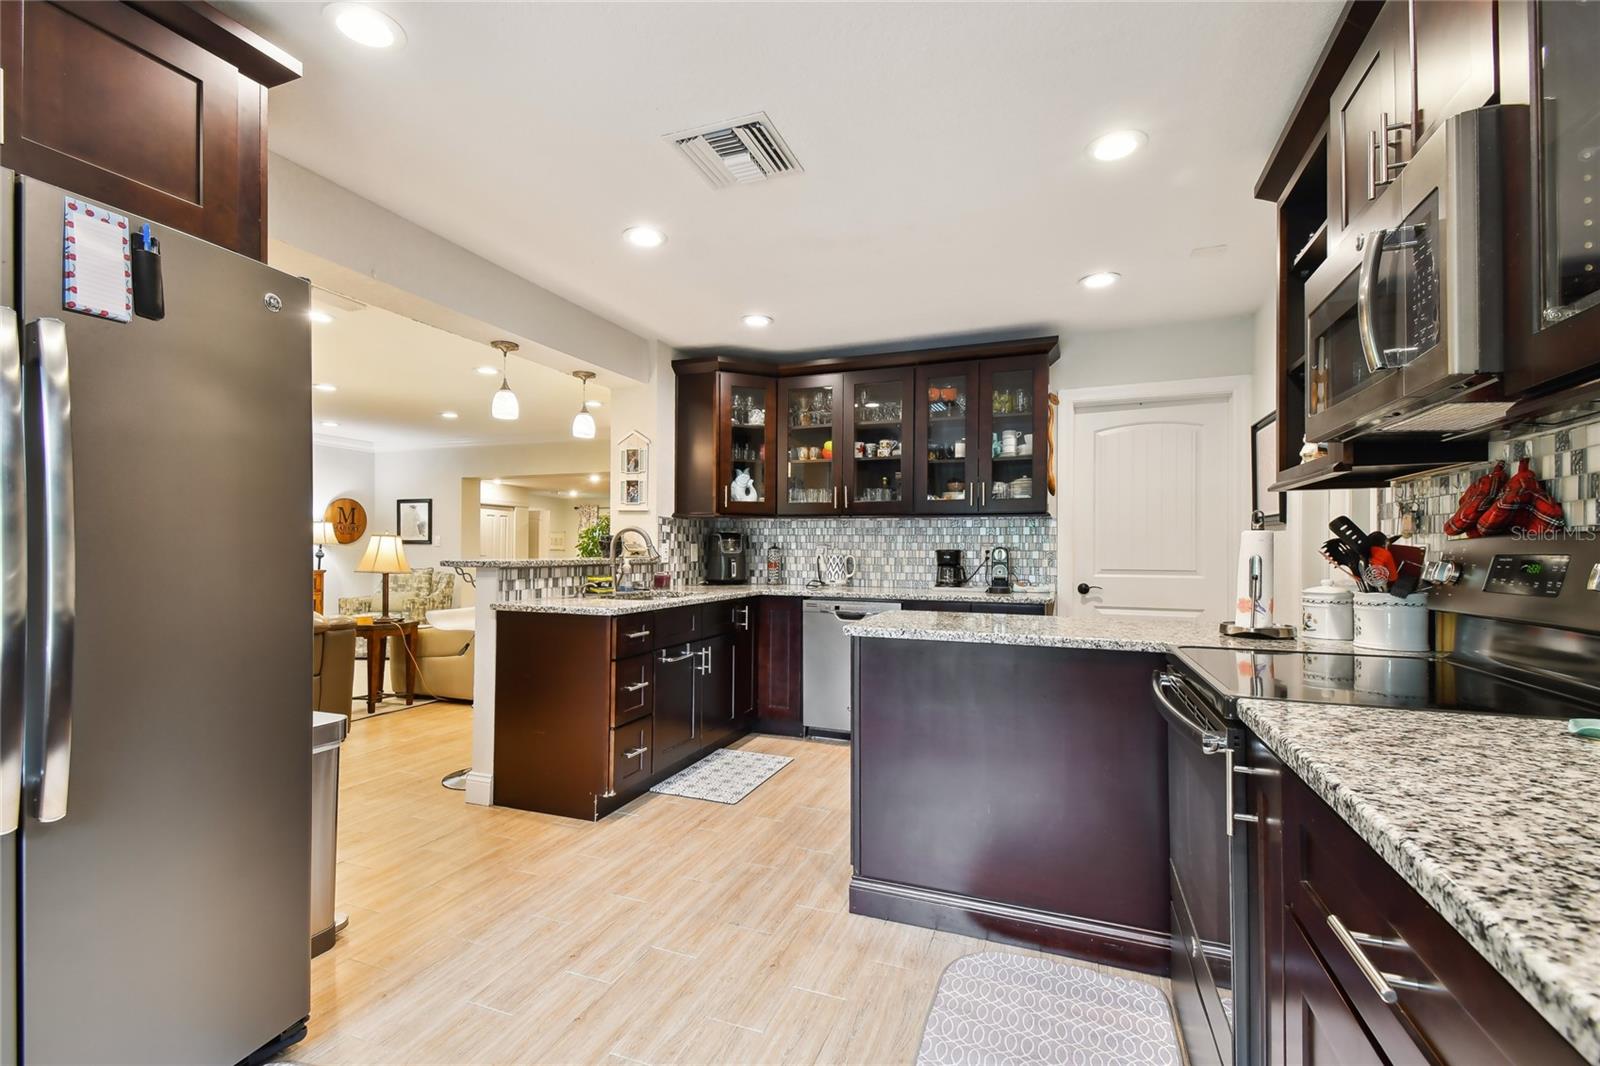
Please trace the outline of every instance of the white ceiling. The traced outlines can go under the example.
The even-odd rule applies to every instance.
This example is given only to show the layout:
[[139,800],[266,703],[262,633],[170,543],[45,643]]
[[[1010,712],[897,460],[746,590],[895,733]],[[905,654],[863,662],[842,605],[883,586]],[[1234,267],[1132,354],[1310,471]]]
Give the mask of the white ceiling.
[[[312,306],[332,316],[332,322],[313,325],[313,381],[335,385],[337,392],[313,391],[313,431],[320,438],[367,444],[378,450],[476,444],[571,442],[571,422],[580,404],[580,383],[568,374],[513,356],[509,362],[509,381],[520,402],[520,419],[512,423],[491,419],[489,405],[501,379],[476,373],[477,366],[499,366],[499,354],[489,347],[374,306],[364,306],[314,290]],[[603,403],[594,413],[600,440],[609,434],[609,391],[591,383],[588,396]],[[453,421],[440,417],[448,409],[459,414]]]
[[[733,345],[785,351],[977,332],[1076,331],[1252,312],[1271,291],[1273,210],[1251,198],[1251,187],[1341,7],[1335,1],[1263,3],[677,4],[379,3],[402,24],[409,40],[398,52],[372,52],[339,37],[316,4],[227,2],[228,10],[305,61],[305,78],[272,91],[271,149],[413,221],[619,322],[682,347]],[[803,175],[714,191],[661,135],[765,110],[805,167]],[[1128,126],[1149,133],[1148,147],[1121,163],[1094,163],[1084,148],[1099,133]],[[625,246],[619,232],[638,221],[661,225],[670,241],[652,253]],[[1075,279],[1096,270],[1120,271],[1124,281],[1106,292],[1082,291]],[[776,325],[758,334],[738,322],[751,309],[774,314]],[[1193,257],[1191,251],[1226,244],[1224,253]]]

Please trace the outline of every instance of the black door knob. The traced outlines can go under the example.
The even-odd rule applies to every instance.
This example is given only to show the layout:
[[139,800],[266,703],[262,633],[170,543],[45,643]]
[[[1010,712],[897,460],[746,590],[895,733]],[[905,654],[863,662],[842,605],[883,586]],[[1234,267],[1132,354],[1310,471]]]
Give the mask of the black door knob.
[[1076,591],[1081,595],[1088,595],[1091,591],[1098,590],[1103,591],[1102,587],[1081,582],[1076,586]]

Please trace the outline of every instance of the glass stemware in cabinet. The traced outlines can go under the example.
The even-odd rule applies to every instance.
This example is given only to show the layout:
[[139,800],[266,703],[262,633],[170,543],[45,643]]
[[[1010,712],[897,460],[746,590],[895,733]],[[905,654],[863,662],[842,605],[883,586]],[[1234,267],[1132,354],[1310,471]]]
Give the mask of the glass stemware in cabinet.
[[968,384],[965,374],[931,375],[926,386],[927,462],[926,499],[954,502],[970,499],[970,488],[966,481]]

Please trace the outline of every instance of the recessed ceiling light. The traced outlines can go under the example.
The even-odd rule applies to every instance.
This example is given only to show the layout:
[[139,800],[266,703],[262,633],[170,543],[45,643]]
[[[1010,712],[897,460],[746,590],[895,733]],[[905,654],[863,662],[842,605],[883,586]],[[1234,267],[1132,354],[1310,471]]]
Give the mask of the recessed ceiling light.
[[340,425],[337,421],[325,420],[320,423],[323,428],[336,428]]
[[335,2],[324,7],[324,13],[346,37],[369,48],[384,49],[401,46],[405,41],[405,35],[399,24],[391,17],[369,4],[349,2]]
[[440,417],[446,420],[455,420],[459,418],[458,412],[447,410],[440,412]]
[[598,484],[601,479],[601,475],[597,473],[593,473],[588,476],[589,483],[594,484]]
[[633,246],[646,249],[657,248],[666,242],[666,235],[660,230],[650,225],[637,225],[624,230],[623,237]]
[[319,324],[328,324],[333,321],[333,317],[329,314],[323,311],[312,309],[307,312],[307,316],[312,323]]
[[1107,133],[1091,142],[1088,148],[1089,154],[1096,160],[1106,162],[1123,159],[1140,149],[1147,141],[1146,133],[1136,130],[1119,130]]
[[762,313],[751,313],[743,316],[741,320],[745,326],[754,329],[763,329],[769,327],[773,322],[772,316]]
[[312,387],[317,391],[328,393],[336,392],[338,387],[332,383],[323,382],[315,383]]
[[577,489],[573,489],[568,491],[567,495],[574,498],[578,496],[579,494]]
[[495,376],[499,374],[499,367],[487,366],[479,366],[475,368],[476,372],[480,375],[487,376]]
[[1079,279],[1079,284],[1086,289],[1102,289],[1112,286],[1120,279],[1120,274],[1113,272],[1103,271],[1089,274]]

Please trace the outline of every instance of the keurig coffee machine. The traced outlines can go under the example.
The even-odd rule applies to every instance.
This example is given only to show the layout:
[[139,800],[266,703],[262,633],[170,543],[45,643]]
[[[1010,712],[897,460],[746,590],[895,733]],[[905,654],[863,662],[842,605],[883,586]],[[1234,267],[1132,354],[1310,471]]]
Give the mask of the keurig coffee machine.
[[962,561],[962,551],[958,549],[940,549],[935,551],[936,563],[936,587],[960,587],[964,582],[964,571]]
[[731,531],[714,531],[707,534],[704,542],[703,579],[706,584],[740,584],[748,582],[749,577],[744,555],[744,539],[742,533]]

